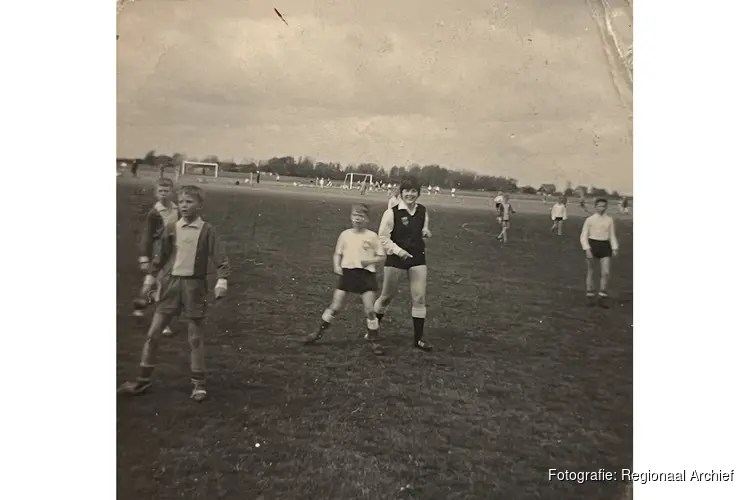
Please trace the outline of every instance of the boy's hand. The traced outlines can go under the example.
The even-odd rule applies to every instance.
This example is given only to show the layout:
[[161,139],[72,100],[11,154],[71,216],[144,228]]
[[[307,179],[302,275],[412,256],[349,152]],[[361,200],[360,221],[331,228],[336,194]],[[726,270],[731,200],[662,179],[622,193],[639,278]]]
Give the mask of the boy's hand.
[[422,232],[422,236],[425,238],[431,238],[432,234],[430,230],[426,228],[424,228]]
[[226,279],[218,279],[214,289],[214,295],[216,300],[219,300],[225,297],[227,293],[227,288],[228,288]]
[[342,270],[341,266],[334,266],[334,272],[335,274],[341,276],[343,273],[343,268]]
[[593,259],[593,255],[591,250],[590,249],[586,249],[588,250],[585,250],[585,254],[588,259]]
[[617,257],[619,252],[619,250],[615,249],[613,250],[612,251],[612,255],[613,257]]

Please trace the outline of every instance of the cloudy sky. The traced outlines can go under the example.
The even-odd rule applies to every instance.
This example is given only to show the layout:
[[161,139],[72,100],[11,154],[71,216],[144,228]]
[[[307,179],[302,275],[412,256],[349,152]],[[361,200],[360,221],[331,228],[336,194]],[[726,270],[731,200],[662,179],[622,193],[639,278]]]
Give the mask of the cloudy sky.
[[[628,131],[630,110],[623,107],[614,87],[600,37],[584,0],[135,0],[118,15],[118,156],[143,156],[150,148],[166,154],[181,152],[194,156],[216,155],[223,159],[267,159],[274,156],[311,156],[317,160],[347,163],[375,162],[387,167],[409,163],[434,164],[517,178],[522,184],[559,183],[592,184],[628,192],[632,191],[632,145]],[[289,27],[276,16],[274,6],[286,17]]]

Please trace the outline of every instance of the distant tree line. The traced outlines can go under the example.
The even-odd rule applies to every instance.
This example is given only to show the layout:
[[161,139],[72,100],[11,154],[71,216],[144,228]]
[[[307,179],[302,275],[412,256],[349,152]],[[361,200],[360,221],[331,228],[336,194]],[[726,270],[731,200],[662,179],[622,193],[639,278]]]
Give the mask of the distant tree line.
[[374,182],[396,182],[408,175],[415,176],[425,185],[438,186],[449,189],[454,187],[462,190],[501,191],[509,193],[538,194],[542,192],[552,195],[564,194],[568,196],[574,196],[581,193],[589,197],[620,197],[616,190],[610,193],[606,189],[584,186],[573,187],[569,181],[564,189],[553,184],[544,184],[538,187],[530,186],[519,186],[517,180],[510,177],[483,175],[467,170],[460,171],[436,165],[426,165],[392,166],[389,170],[374,163],[365,163],[344,165],[332,162],[318,162],[308,157],[295,158],[291,156],[275,157],[265,161],[246,159],[240,162],[222,160],[213,154],[202,158],[190,157],[182,153],[176,153],[170,156],[158,154],[153,150],[147,153],[139,163],[159,167],[170,166],[179,167],[183,161],[195,161],[219,164],[219,171],[242,173],[267,172],[284,176],[304,178],[325,178],[337,181],[343,181],[348,173],[372,174]]

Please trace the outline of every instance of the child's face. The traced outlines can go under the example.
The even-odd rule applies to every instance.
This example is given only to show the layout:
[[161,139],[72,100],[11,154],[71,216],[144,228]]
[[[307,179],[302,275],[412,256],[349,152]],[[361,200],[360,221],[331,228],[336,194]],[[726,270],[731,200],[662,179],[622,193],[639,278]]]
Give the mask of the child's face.
[[201,207],[201,203],[194,197],[188,194],[183,193],[178,196],[178,205],[180,212],[181,216],[190,219],[195,218],[199,214]]
[[358,229],[364,227],[368,221],[368,217],[363,213],[359,211],[353,210],[351,213],[351,218],[352,226]]
[[597,213],[602,214],[606,212],[608,205],[606,202],[598,202],[596,205],[596,209]]
[[169,200],[172,196],[172,188],[168,186],[157,186],[156,191],[156,196],[158,200],[163,203]]
[[412,204],[416,202],[416,201],[419,196],[418,190],[412,188],[412,189],[403,190],[400,194],[403,201],[408,204]]

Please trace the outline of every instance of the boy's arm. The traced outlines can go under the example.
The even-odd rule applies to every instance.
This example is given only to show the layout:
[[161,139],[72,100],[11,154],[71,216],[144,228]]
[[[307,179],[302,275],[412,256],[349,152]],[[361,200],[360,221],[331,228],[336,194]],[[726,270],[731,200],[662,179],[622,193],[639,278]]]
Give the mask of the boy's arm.
[[583,250],[586,251],[590,250],[589,237],[589,233],[590,219],[587,218],[584,223],[582,229],[580,237],[580,242]]
[[138,260],[140,264],[145,264],[150,262],[153,255],[153,239],[158,227],[158,220],[159,214],[152,207],[147,214],[146,221],[139,243],[139,258]]
[[163,270],[167,263],[172,251],[172,242],[170,236],[170,226],[165,226],[160,236],[160,240],[159,251],[150,262],[148,273],[144,281],[145,284],[154,284],[156,281],[156,276]]
[[394,219],[393,210],[388,210],[383,214],[378,233],[379,239],[382,246],[388,254],[396,255],[401,257],[405,255],[406,251],[393,242],[391,238],[391,233],[394,227]]
[[337,242],[333,256],[333,269],[336,274],[341,274],[341,264],[343,255],[344,247],[344,233],[342,232],[338,238]]
[[208,235],[208,245],[209,255],[215,267],[217,275],[217,287],[227,288],[227,280],[231,272],[230,263],[223,243],[212,226],[211,225]]
[[610,218],[609,235],[609,240],[612,250],[616,253],[619,249],[619,243],[616,236],[615,227],[615,223],[613,218]]

